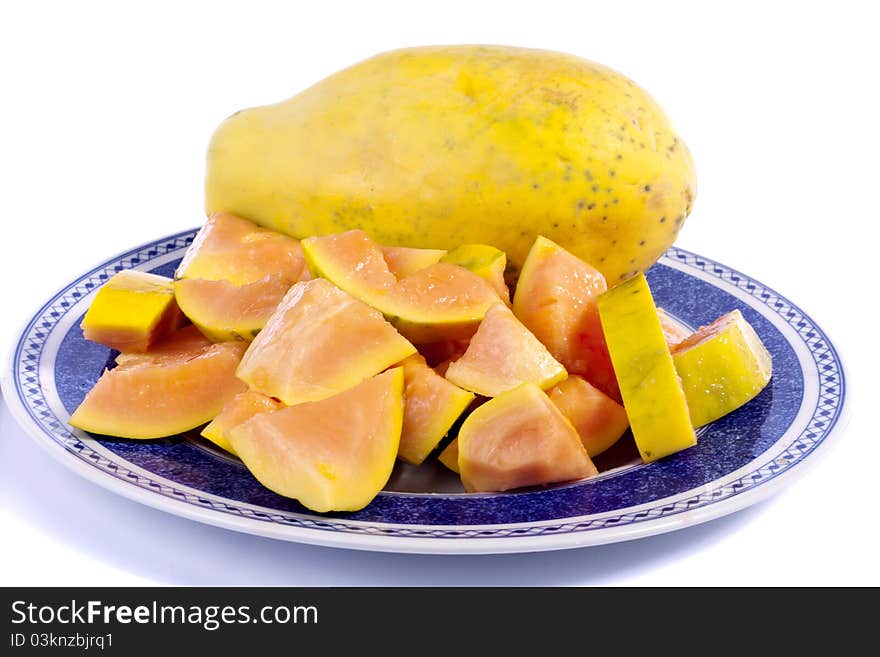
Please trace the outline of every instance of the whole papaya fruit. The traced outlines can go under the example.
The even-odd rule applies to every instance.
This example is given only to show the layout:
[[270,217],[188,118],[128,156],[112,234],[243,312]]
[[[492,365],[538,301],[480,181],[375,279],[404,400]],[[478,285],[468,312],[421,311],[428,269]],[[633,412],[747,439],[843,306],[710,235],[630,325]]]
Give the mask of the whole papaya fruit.
[[486,243],[505,251],[514,270],[520,267],[537,235],[544,235],[598,268],[611,284],[651,265],[673,241],[690,211],[695,194],[695,172],[690,154],[655,101],[632,81],[606,67],[568,54],[500,46],[446,46],[405,49],[384,53],[336,73],[284,102],[240,111],[224,121],[213,135],[207,157],[206,210],[230,212],[299,238],[361,228],[384,245],[451,249],[464,243]]

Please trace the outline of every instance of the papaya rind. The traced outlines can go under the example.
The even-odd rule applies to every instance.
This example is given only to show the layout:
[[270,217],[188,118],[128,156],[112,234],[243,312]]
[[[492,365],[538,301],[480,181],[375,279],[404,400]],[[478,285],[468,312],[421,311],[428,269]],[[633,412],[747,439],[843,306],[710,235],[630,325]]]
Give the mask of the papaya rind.
[[770,381],[772,374],[772,357],[753,328],[737,309],[723,316],[711,325],[700,330],[677,345],[672,351],[675,367],[680,377],[687,402],[693,426],[702,426],[718,419],[737,409],[758,395]]
[[180,326],[183,318],[175,298],[172,279],[139,270],[124,270],[115,274],[98,290],[81,323],[84,338],[122,352],[142,352]]
[[640,272],[599,296],[598,307],[603,329],[627,414],[635,441],[644,462],[651,462],[695,445],[697,441],[684,394],[663,332],[650,289],[644,274]]

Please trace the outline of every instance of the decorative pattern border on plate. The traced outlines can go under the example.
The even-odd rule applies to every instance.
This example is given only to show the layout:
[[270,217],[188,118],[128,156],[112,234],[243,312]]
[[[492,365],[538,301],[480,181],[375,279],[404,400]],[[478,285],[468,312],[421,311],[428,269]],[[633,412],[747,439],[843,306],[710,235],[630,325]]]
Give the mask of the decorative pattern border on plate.
[[23,407],[45,434],[69,453],[111,476],[151,492],[199,507],[261,521],[304,528],[349,533],[403,537],[440,538],[496,538],[585,532],[613,526],[618,527],[690,511],[740,494],[770,481],[795,466],[820,445],[840,418],[845,396],[845,380],[839,357],[825,334],[806,314],[782,296],[734,269],[676,247],[670,248],[664,257],[697,269],[736,286],[776,313],[798,333],[812,356],[819,378],[819,395],[811,417],[806,426],[781,453],[730,483],[669,504],[663,504],[637,512],[551,525],[471,529],[465,527],[420,529],[416,526],[377,526],[334,519],[313,519],[273,512],[263,512],[234,504],[221,503],[167,485],[136,473],[98,453],[80,439],[51,409],[45,397],[40,379],[40,363],[47,339],[62,317],[82,298],[118,271],[134,267],[188,246],[196,233],[192,229],[128,252],[86,274],[56,295],[40,309],[24,330],[13,354],[13,384]]

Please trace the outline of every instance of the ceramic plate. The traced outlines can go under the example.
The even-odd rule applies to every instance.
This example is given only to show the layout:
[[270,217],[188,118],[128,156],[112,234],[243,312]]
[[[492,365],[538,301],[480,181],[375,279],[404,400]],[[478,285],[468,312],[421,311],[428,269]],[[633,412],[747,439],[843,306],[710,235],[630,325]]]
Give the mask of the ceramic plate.
[[559,549],[621,541],[686,527],[730,513],[760,500],[815,461],[842,425],[846,395],[844,372],[836,350],[819,325],[786,298],[749,277],[706,258],[673,247],[647,274],[657,304],[689,328],[706,324],[737,307],[756,330],[773,357],[774,374],[768,387],[746,406],[700,430],[698,446],[649,465],[639,463],[630,437],[596,460],[603,473],[587,481],[536,490],[499,494],[463,494],[456,478],[438,465],[397,468],[387,487],[369,506],[355,513],[316,514],[261,487],[238,460],[213,449],[194,432],[160,440],[136,441],[99,438],[69,427],[65,422],[112,357],[110,350],[84,340],[78,326],[97,288],[118,270],[134,268],[171,276],[196,231],[189,231],[147,244],[111,259],[68,284],[33,315],[16,342],[2,380],[4,397],[17,420],[37,442],[76,472],[110,490],[151,506],[212,525],[275,538],[341,547],[400,552],[451,553],[494,553]]

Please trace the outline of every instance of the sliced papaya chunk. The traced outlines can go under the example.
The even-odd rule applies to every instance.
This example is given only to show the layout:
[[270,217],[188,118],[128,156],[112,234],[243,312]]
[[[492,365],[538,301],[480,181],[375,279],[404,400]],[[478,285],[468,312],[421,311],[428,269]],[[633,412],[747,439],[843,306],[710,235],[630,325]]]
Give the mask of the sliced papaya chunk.
[[572,375],[558,384],[548,392],[548,396],[570,421],[578,433],[585,448],[591,458],[597,456],[605,451],[620,439],[628,427],[629,423],[624,407],[609,397],[578,375]]
[[206,336],[216,342],[235,340],[251,341],[262,329],[292,284],[285,276],[272,275],[248,284],[236,285],[225,280],[181,279],[174,282],[174,291],[181,310]]
[[447,379],[459,386],[483,396],[495,397],[528,381],[544,389],[549,389],[567,377],[565,369],[503,303],[496,303],[487,313],[463,355],[448,366],[445,375]]
[[460,470],[458,464],[458,458],[459,454],[458,447],[458,439],[454,438],[441,452],[438,456],[438,460],[445,466],[457,474],[460,474]]
[[473,334],[489,308],[500,300],[498,294],[487,281],[460,266],[449,263],[440,262],[401,279],[394,290],[393,301],[384,311],[401,333],[417,344],[447,340],[466,340]]
[[643,273],[639,273],[599,296],[598,306],[603,328],[634,438],[644,462],[650,462],[695,445],[697,440],[690,418],[686,399],[672,360],[649,287]]
[[668,347],[673,350],[675,346],[691,335],[691,332],[672,317],[661,308],[658,308],[657,311],[665,339]]
[[403,368],[394,368],[332,397],[258,415],[226,432],[231,444],[244,463],[260,483],[278,494],[295,499],[308,508],[318,512],[358,510],[370,503],[389,480],[397,455],[403,419]]
[[185,320],[175,300],[172,280],[165,277],[137,270],[123,270],[113,275],[98,291],[81,323],[84,338],[122,352],[142,352],[181,326]]
[[237,395],[224,405],[220,413],[207,425],[201,430],[201,435],[226,451],[235,454],[235,450],[225,436],[225,432],[259,414],[275,411],[285,407],[280,402],[255,391],[247,390]]
[[125,438],[146,439],[170,436],[192,429],[213,419],[231,398],[245,390],[245,385],[234,375],[245,348],[244,343],[232,342],[213,344],[192,325],[177,331],[145,353],[132,353],[117,359],[118,365],[113,369],[105,371],[70,418],[69,424],[88,432]]
[[506,253],[492,246],[481,244],[464,244],[452,250],[442,258],[442,262],[447,262],[461,266],[483,278],[495,289],[501,300],[510,305],[510,291],[505,281],[504,276],[507,262]]
[[621,399],[598,312],[596,300],[607,288],[605,279],[599,271],[545,237],[539,236],[531,248],[521,271],[513,299],[513,310],[516,315],[570,373],[582,375],[592,384],[617,401]]
[[312,274],[326,278],[353,296],[375,307],[369,300],[378,300],[381,306],[381,297],[388,297],[398,280],[389,267],[382,247],[374,241],[363,230],[352,230],[321,237],[310,237],[302,240],[302,246],[306,260]]
[[389,269],[398,280],[438,262],[447,254],[447,250],[437,249],[428,249],[404,247],[382,246],[382,250],[384,258]]
[[176,271],[176,279],[187,278],[214,280],[225,280],[236,285],[245,285],[270,276],[280,276],[291,284],[299,279],[306,268],[300,244],[297,240],[272,230],[260,227],[248,220],[226,213],[215,213],[209,217],[190,245]]
[[315,279],[293,285],[247,350],[237,371],[238,376],[254,390],[278,399],[290,406],[329,397],[356,385],[415,353],[416,349],[387,322],[380,313],[324,279]]
[[398,281],[386,263],[382,249],[363,230],[353,230],[342,233],[305,239],[302,243],[306,259],[313,274],[328,279],[345,291],[383,313],[405,337],[417,344],[470,337],[490,306],[499,301],[498,294],[486,280],[457,265],[440,262],[414,272]]
[[445,379],[428,366],[422,356],[416,354],[402,362],[405,379],[405,408],[402,432],[398,456],[403,460],[416,465],[421,464],[432,450],[437,446],[459,417],[468,407],[475,397],[473,393],[463,390]]
[[490,400],[471,413],[462,425],[458,438],[458,465],[464,486],[468,492],[491,492],[579,479],[597,474],[597,470],[587,453],[574,427],[543,391],[535,384],[527,383]]
[[721,317],[711,324],[700,329],[674,347],[672,353],[675,367],[681,379],[693,426],[701,426],[718,419],[738,408],[755,397],[769,382],[772,375],[772,358],[752,326],[748,323],[739,310],[735,310]]

